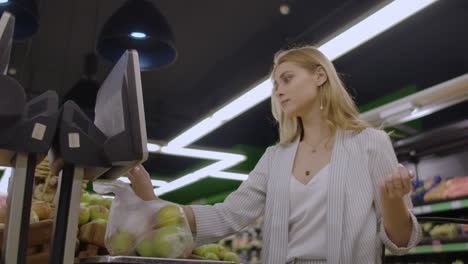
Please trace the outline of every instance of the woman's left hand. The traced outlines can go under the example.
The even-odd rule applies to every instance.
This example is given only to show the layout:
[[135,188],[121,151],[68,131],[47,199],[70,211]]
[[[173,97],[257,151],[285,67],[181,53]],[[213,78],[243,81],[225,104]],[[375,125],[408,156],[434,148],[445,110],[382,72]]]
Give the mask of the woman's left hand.
[[411,185],[411,181],[414,177],[414,173],[407,170],[403,165],[399,164],[399,168],[392,174],[386,178],[384,183],[380,186],[380,190],[382,198],[395,199],[403,198],[407,194],[411,191],[412,187]]

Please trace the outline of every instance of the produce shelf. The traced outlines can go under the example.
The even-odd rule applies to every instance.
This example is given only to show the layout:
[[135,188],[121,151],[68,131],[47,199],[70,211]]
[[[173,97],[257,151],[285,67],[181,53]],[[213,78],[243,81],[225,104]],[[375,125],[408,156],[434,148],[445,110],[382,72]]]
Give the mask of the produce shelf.
[[[468,240],[467,242],[455,243],[442,244],[438,245],[436,244],[430,245],[426,245],[418,246],[409,251],[407,255],[429,254],[435,254],[444,253],[457,252],[468,251]],[[387,256],[395,256],[387,250],[385,252],[386,257]]]
[[418,206],[414,207],[412,210],[415,215],[420,215],[424,214],[435,213],[454,210],[465,208],[468,208],[468,199],[463,199],[459,200],[456,200],[444,202],[436,203],[428,205]]

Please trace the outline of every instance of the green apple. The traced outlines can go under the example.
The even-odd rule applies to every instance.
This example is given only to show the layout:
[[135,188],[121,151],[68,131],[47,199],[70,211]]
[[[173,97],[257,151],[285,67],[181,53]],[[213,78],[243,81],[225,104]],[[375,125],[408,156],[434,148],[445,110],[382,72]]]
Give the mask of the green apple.
[[176,258],[181,257],[186,249],[187,240],[188,238],[183,229],[175,225],[170,225],[158,229],[154,236],[153,241],[153,250],[155,257],[170,258]]
[[132,252],[134,248],[135,240],[134,236],[129,232],[124,231],[122,232],[117,232],[112,235],[110,239],[110,246],[109,250],[111,254],[116,255],[130,255]]
[[220,260],[218,256],[216,254],[209,252],[205,254],[204,257],[206,259],[210,260],[214,260],[218,261]]
[[107,220],[105,219],[97,218],[99,219],[95,219],[90,222],[97,223],[106,224],[107,226]]
[[109,214],[109,210],[105,207],[101,205],[91,205],[93,206],[89,206],[90,215],[90,219],[92,220],[100,218],[101,219],[108,219]]
[[219,250],[219,253],[217,254],[220,259],[224,259],[225,253],[229,251],[223,246],[218,244],[216,244]]
[[100,200],[102,200],[102,196],[98,194],[90,194],[89,201],[89,205],[98,205],[100,204]]
[[217,244],[209,244],[205,245],[203,250],[202,252],[202,256],[207,257],[205,256],[209,253],[212,253],[218,256],[219,256],[220,252],[220,250]]
[[144,237],[146,238],[142,240],[137,247],[137,252],[140,256],[147,257],[154,257],[155,255],[155,253],[153,251],[153,235],[151,234],[150,236]]
[[104,206],[108,209],[110,209],[113,199],[109,198],[104,198],[100,200],[99,201],[99,205],[103,205]]
[[85,191],[83,191],[80,201],[82,203],[89,204],[90,200],[90,198],[91,198],[89,193]]
[[88,207],[81,205],[80,204],[79,221],[79,225],[82,225],[88,222],[90,218],[90,209]]
[[174,225],[183,224],[183,212],[181,208],[179,206],[171,204],[164,207],[157,213],[156,220],[157,221],[156,226],[159,228],[167,226]]
[[240,264],[240,259],[235,253],[231,252],[226,252],[224,255],[224,256],[223,260],[226,261],[233,261],[237,263],[238,264]]
[[203,256],[204,249],[205,245],[204,245],[194,248],[193,252],[194,254],[199,256]]

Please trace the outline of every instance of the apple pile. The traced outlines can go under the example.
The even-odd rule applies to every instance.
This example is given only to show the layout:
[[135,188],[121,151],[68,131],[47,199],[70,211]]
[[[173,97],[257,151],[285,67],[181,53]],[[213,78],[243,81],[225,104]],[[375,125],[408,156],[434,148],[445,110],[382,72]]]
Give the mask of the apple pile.
[[109,211],[112,203],[112,199],[108,198],[104,198],[98,194],[91,194],[85,191],[83,191],[81,198],[79,220],[79,224],[80,226],[85,224],[96,219],[102,219],[107,220],[109,216]]
[[232,261],[237,263],[241,263],[239,258],[235,253],[231,252],[225,247],[218,244],[208,244],[196,248],[193,250],[193,254],[199,257],[210,260]]
[[179,206],[171,204],[165,206],[159,210],[155,217],[155,225],[152,230],[148,231],[141,236],[137,237],[127,230],[120,229],[111,235],[108,247],[109,252],[114,255],[131,255],[135,247],[138,255],[145,257],[178,258],[186,256],[192,244],[192,237],[190,232],[187,228],[183,211]]

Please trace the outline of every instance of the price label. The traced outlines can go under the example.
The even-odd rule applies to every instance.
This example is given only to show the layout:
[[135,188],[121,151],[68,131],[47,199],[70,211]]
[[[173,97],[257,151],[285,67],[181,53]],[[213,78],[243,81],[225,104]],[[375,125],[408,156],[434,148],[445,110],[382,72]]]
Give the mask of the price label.
[[431,206],[430,206],[426,205],[428,206],[423,206],[422,208],[422,212],[425,213],[431,213],[432,211],[432,210]]
[[461,201],[454,201],[450,203],[452,204],[451,205],[452,209],[457,209],[461,208]]
[[417,214],[421,214],[422,212],[422,211],[421,207],[416,207],[412,209],[413,213],[417,215]]

